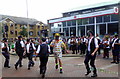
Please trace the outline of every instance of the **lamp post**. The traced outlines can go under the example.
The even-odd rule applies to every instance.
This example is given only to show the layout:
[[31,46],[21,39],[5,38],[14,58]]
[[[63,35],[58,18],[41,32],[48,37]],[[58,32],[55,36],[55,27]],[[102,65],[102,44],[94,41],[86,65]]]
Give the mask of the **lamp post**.
[[118,25],[119,23],[118,28],[118,34],[120,38],[120,0],[118,3],[118,14],[119,22]]
[[[27,18],[28,20],[28,0],[26,0],[26,8]],[[28,39],[29,37],[29,25],[27,20],[27,24],[28,34]]]

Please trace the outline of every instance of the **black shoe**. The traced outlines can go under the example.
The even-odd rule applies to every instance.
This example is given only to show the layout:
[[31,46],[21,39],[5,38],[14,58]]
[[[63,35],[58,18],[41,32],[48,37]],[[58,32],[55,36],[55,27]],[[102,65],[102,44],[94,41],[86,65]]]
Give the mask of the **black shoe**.
[[58,65],[56,65],[55,68],[58,69]]
[[45,78],[45,74],[41,74],[43,75],[40,77]]
[[10,68],[10,66],[3,66],[6,68]]
[[16,65],[15,66],[16,71],[18,69]]
[[9,68],[10,68],[10,66],[6,67]]
[[113,61],[113,62],[110,63],[117,63]]
[[63,72],[61,68],[60,71],[61,75]]
[[22,67],[24,65],[19,65],[19,67]]
[[91,71],[87,71],[87,73],[85,73],[85,76],[89,75],[90,72],[91,74]]
[[30,67],[28,67],[28,70],[30,70]]
[[32,68],[34,66],[34,62],[31,66]]
[[90,77],[97,77],[97,74],[94,74]]
[[116,62],[116,64],[119,64],[119,62]]

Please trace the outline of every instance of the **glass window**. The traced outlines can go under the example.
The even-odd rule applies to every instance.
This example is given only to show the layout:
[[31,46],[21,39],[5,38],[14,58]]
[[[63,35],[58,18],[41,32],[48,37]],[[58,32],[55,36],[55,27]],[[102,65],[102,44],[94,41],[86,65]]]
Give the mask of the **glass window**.
[[92,18],[89,18],[89,24],[93,24],[94,22],[94,17],[90,17]]
[[62,22],[64,28],[66,26],[66,22]]
[[67,28],[63,28],[63,32],[64,32],[66,36],[69,36],[69,29]]
[[30,31],[29,34],[31,37],[33,35],[33,31]]
[[80,26],[81,32],[81,36],[84,36],[85,34],[85,26]]
[[37,27],[40,28],[40,26]]
[[96,19],[96,23],[101,23],[102,21],[102,16],[97,16]]
[[75,26],[76,24],[76,20],[72,20],[72,25]]
[[30,25],[30,29],[33,29],[33,25]]
[[118,23],[113,23],[115,24],[108,24],[108,34],[113,35],[116,33],[118,34]]
[[86,34],[88,30],[90,30],[94,32],[94,25],[90,25],[85,27],[87,28],[86,32]]
[[70,30],[70,37],[72,35],[76,36],[76,27],[71,27]]
[[15,35],[17,36],[17,31],[15,31]]
[[41,32],[39,30],[37,33],[39,37]]
[[9,32],[7,31],[9,30],[7,25],[4,26],[5,32]]
[[104,22],[110,22],[110,15],[105,15],[104,18]]
[[82,19],[82,23],[84,24],[88,24],[88,18],[84,18],[86,19]]
[[67,21],[67,26],[71,26],[72,24],[72,22],[71,21]]
[[111,21],[118,21],[118,19],[119,19],[117,14],[112,14],[111,17]]
[[98,25],[100,26],[99,30],[100,28],[100,35],[105,35],[106,33],[106,25],[104,24]]
[[13,24],[10,24],[11,27],[13,27]]
[[76,20],[78,21],[78,25],[82,25],[82,19],[78,19],[80,20]]
[[20,25],[20,29],[22,29],[22,25]]
[[14,31],[10,31],[10,34],[14,34]]

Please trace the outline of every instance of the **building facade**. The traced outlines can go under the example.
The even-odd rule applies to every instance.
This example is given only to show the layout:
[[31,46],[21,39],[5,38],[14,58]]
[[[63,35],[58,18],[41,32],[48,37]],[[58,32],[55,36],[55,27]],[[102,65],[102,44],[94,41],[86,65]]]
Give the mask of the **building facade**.
[[119,27],[118,20],[119,20],[118,15],[118,3],[117,1],[113,1],[111,2],[106,2],[97,4],[84,7],[82,7],[71,10],[68,11],[63,13],[63,17],[52,19],[48,20],[48,23],[51,28],[51,32],[63,32],[64,34],[64,36],[69,37],[72,35],[76,36],[80,36],[87,35],[87,31],[90,30],[91,30],[96,34],[94,35],[98,34],[102,36],[106,34],[114,35],[112,34],[117,33],[118,33],[118,25]]
[[48,35],[48,30],[49,32],[48,28],[49,29],[47,25],[43,23],[42,22],[35,19],[28,18],[18,17],[4,15],[0,15],[0,25],[2,32],[3,37],[8,38],[10,40],[12,40],[20,35],[19,33],[21,32],[23,27],[25,28],[28,33],[28,36],[24,38],[34,38],[47,37]]

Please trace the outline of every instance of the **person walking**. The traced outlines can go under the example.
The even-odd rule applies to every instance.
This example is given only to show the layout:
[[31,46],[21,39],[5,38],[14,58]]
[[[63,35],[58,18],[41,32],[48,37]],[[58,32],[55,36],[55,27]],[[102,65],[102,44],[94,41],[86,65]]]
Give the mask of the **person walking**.
[[108,39],[108,38],[107,36],[103,42],[104,47],[103,45],[104,49],[103,58],[107,58],[105,57],[109,58],[109,55],[110,43]]
[[88,74],[92,72],[91,71],[89,65],[89,60],[90,62],[91,68],[93,72],[93,75],[90,77],[97,77],[97,70],[95,66],[96,53],[99,47],[98,42],[98,40],[94,37],[94,33],[92,31],[88,31],[88,37],[89,35],[88,44],[87,51],[84,62],[85,65],[87,70],[87,73],[85,73],[85,76],[90,75]]
[[[37,56],[39,57],[40,61],[40,74],[42,74],[42,78],[46,77],[45,76],[46,71],[47,67],[47,64],[50,51],[50,46],[46,44],[46,38],[42,38],[42,44],[39,45],[37,51],[36,52],[36,56]],[[36,59],[36,58],[35,56],[35,61]]]
[[1,45],[2,50],[2,54],[5,58],[4,67],[10,68],[9,62],[10,58],[9,50],[8,43],[7,39],[5,38],[3,38]]
[[32,60],[33,56],[33,55],[36,50],[34,43],[32,43],[30,39],[27,39],[26,48],[26,54],[28,58],[29,62],[28,65],[28,69],[29,71],[31,66],[32,68],[34,65],[34,61]]
[[[55,61],[56,65],[55,68],[58,69],[58,64],[60,67],[60,73],[63,73],[62,68],[62,60],[61,62],[62,56],[62,48],[64,48],[67,53],[66,47],[63,41],[59,39],[60,35],[61,34],[57,33],[55,35],[55,39],[51,42],[50,46],[53,47],[53,52],[55,57]],[[59,60],[59,65],[58,63]]]
[[16,41],[15,46],[16,54],[17,54],[19,58],[15,65],[15,69],[17,70],[18,68],[18,64],[20,68],[21,66],[22,68],[22,62],[24,50],[24,47],[25,45],[22,39],[22,36],[18,36],[18,40]]
[[112,44],[112,48],[113,60],[111,63],[114,63],[119,64],[119,58],[120,46],[120,39],[118,37],[118,33],[117,35],[116,33],[115,38]]

